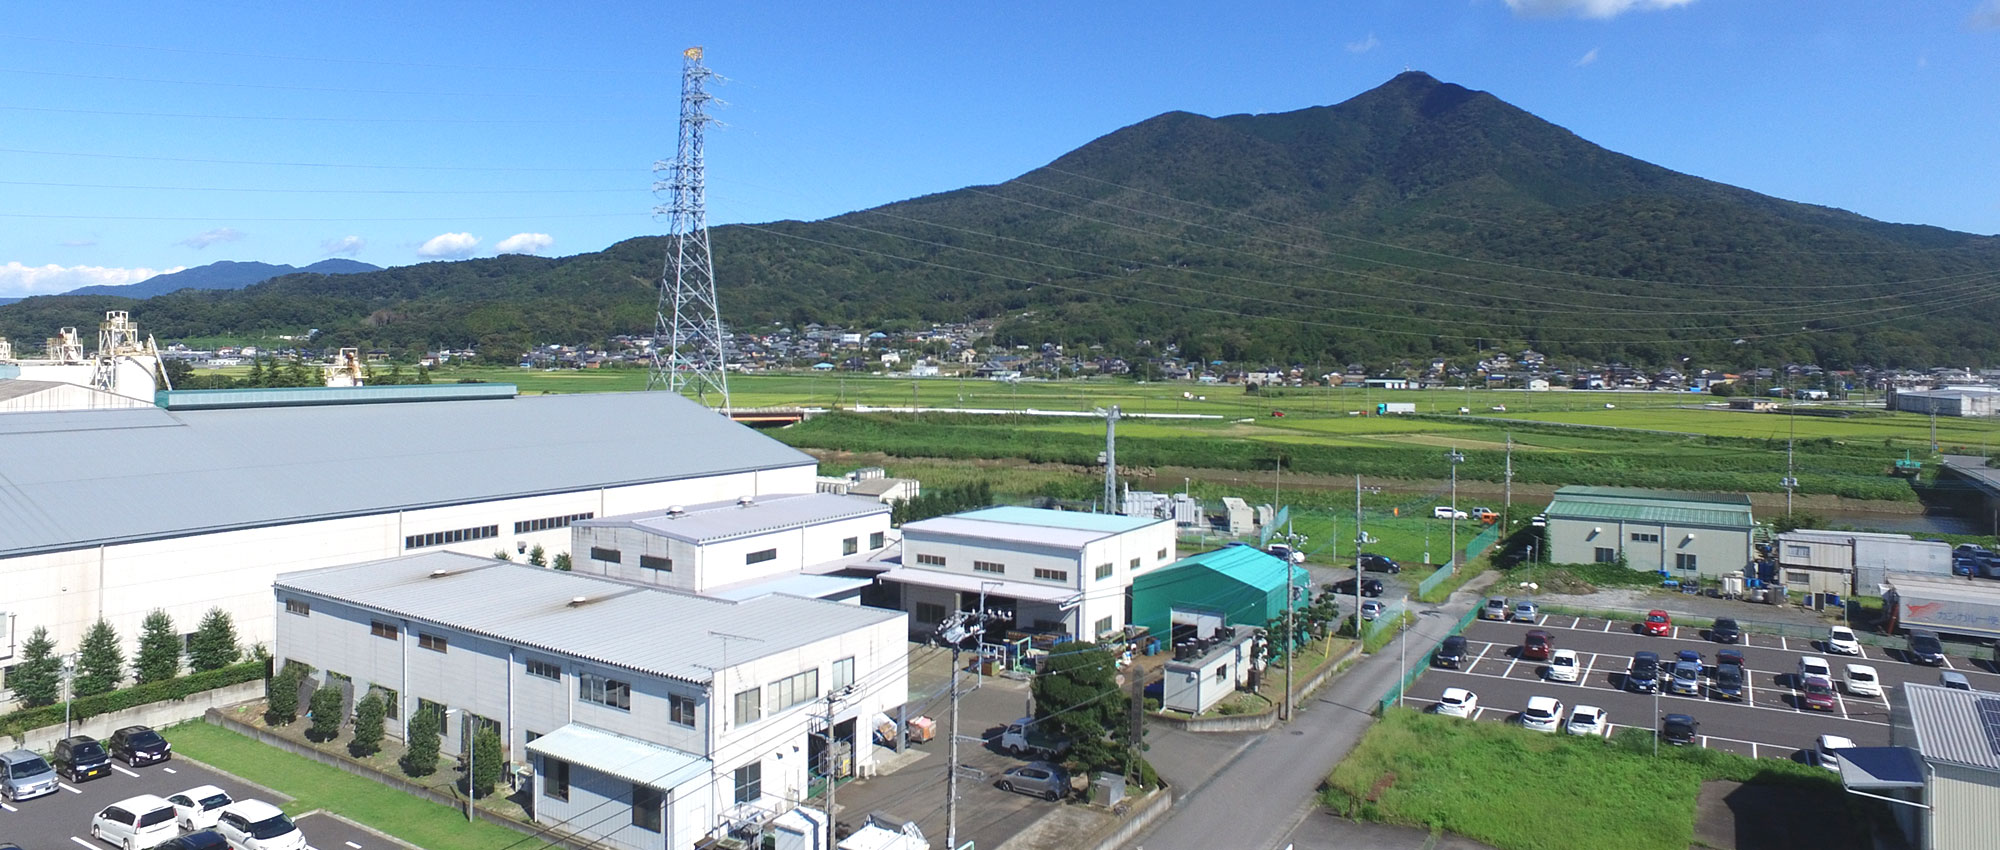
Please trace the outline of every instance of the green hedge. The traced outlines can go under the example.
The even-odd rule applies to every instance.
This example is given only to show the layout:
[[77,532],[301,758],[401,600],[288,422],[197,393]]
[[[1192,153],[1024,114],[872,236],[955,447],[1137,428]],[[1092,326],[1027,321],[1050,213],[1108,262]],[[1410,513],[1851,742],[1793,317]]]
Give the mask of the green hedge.
[[[169,680],[150,683],[74,700],[71,718],[77,720],[157,702],[184,698],[201,692],[264,678],[265,666],[263,661],[247,661],[217,670],[195,673]],[[58,703],[53,705],[21,710],[0,716],[0,735],[19,736],[27,731],[64,722],[64,704]]]

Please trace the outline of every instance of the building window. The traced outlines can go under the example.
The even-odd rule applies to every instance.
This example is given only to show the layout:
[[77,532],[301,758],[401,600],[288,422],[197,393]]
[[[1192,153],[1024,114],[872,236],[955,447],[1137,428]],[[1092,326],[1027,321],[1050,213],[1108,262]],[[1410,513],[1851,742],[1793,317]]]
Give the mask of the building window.
[[[1114,565],[1110,563],[1099,564],[1095,569],[1095,579],[1102,580],[1110,578],[1114,572]],[[1037,570],[1038,575],[1041,571]]]
[[562,801],[568,801],[570,796],[569,789],[569,763],[545,756],[543,756],[543,789],[545,796]]
[[1788,544],[1786,547],[1787,558],[1809,559],[1811,554],[1808,546],[1795,544]]
[[818,670],[813,668],[770,684],[770,700],[773,712],[781,711],[815,699],[819,696]]
[[663,794],[659,790],[635,783],[632,787],[632,826],[655,833],[662,831]]
[[448,642],[444,636],[420,633],[418,643],[421,648],[443,653],[448,651]]
[[376,637],[393,640],[400,640],[400,630],[397,625],[375,621],[371,621],[371,634]]
[[561,680],[561,667],[557,663],[531,658],[526,661],[526,671],[528,675],[535,676],[551,680]]
[[405,541],[405,549],[416,549],[498,537],[498,525],[485,526],[406,536]]
[[734,797],[735,803],[755,803],[761,796],[761,762],[755,762],[739,768],[734,772],[735,788]]
[[377,685],[372,688],[373,692],[379,694],[384,706],[386,716],[393,720],[400,717],[399,706],[399,694],[396,690]]
[[1168,559],[1168,549],[1164,548],[1157,551],[1156,558],[1157,560],[1164,561]]
[[1800,570],[1785,570],[1785,583],[1793,585],[1805,585],[1810,584],[1810,575],[1808,571]]
[[1068,582],[1068,572],[1065,570],[1058,570],[1043,568],[1036,568],[1034,571],[1034,577],[1042,580],[1057,581]]
[[592,546],[589,550],[590,558],[603,562],[616,564],[622,562],[622,552],[617,549],[610,549]]
[[671,572],[673,568],[672,560],[668,557],[642,554],[639,559],[639,564],[642,568],[665,572]]
[[696,703],[693,697],[677,694],[669,694],[670,721],[680,726],[692,727],[696,725]]
[[579,699],[584,701],[622,710],[630,711],[630,684],[589,673],[580,673],[579,678]]
[[417,711],[421,714],[429,714],[438,719],[441,727],[448,707],[419,697]]
[[568,527],[574,522],[593,518],[595,513],[582,513],[524,521],[517,521],[513,524],[514,534],[521,534]]
[[754,722],[762,718],[762,695],[761,688],[752,688],[737,693],[734,698],[735,719],[738,726]]
[[285,604],[287,612],[292,614],[304,616],[309,616],[310,612],[310,606],[308,602],[296,599],[287,599]]
[[859,548],[859,537],[850,537],[843,540],[842,549],[842,555],[853,555],[857,553]]
[[973,563],[973,571],[997,574],[1004,574],[1005,570],[1005,565],[1001,563],[975,560]]
[[914,606],[914,614],[917,622],[924,625],[942,623],[946,616],[946,610],[943,605],[931,603],[918,602]]
[[1660,535],[1653,533],[1644,533],[1634,532],[1630,534],[1630,540],[1636,542],[1645,542],[1656,543],[1660,541]]
[[831,670],[831,691],[838,691],[849,686],[854,683],[855,658],[850,656],[833,662]]
[[1602,547],[1595,547],[1594,552],[1594,559],[1596,563],[1614,563],[1617,559],[1615,550],[1610,548]]
[[774,548],[748,553],[745,557],[745,564],[749,565],[771,561],[777,559],[777,550]]
[[1135,571],[1139,570],[1142,562],[1141,559],[1136,557],[1129,560],[1129,569]]
[[1675,557],[1675,564],[1676,568],[1684,571],[1693,571],[1697,569],[1697,557],[1695,554],[1683,553],[1677,553]]
[[882,532],[875,532],[870,534],[869,539],[869,546],[871,550],[883,548],[885,541],[885,534]]
[[1108,616],[1097,621],[1095,625],[1094,632],[1095,636],[1102,636],[1113,630],[1113,618]]
[[946,566],[946,560],[943,556],[921,553],[916,555],[916,562],[921,565],[936,566],[941,567]]

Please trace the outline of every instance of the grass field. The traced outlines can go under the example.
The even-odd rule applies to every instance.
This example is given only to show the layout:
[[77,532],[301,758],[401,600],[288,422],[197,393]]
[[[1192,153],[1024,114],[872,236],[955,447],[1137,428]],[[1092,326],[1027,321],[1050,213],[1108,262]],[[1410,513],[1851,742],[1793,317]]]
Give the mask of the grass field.
[[1711,750],[1668,748],[1657,758],[1648,754],[1650,737],[1643,731],[1615,742],[1533,732],[1504,724],[1471,722],[1395,708],[1374,725],[1354,751],[1330,774],[1322,802],[1337,811],[1364,819],[1442,829],[1508,850],[1569,850],[1573,848],[1621,848],[1625,850],[1686,850],[1694,840],[1695,799],[1704,780],[1753,781],[1797,787],[1825,805],[1815,808],[1816,817],[1846,820],[1854,818],[1836,780],[1823,770],[1790,762],[1752,759]]
[[295,798],[283,808],[293,816],[316,808],[333,812],[427,850],[490,850],[522,843],[521,833],[481,821],[468,823],[462,810],[445,807],[264,744],[214,725],[192,720],[165,730],[174,743],[175,752]]

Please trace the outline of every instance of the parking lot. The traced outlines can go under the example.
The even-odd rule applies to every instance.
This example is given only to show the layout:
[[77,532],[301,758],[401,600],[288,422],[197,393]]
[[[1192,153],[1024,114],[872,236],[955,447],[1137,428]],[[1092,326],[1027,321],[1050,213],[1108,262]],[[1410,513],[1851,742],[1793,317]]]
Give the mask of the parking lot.
[[[1758,757],[1791,757],[1824,734],[1842,735],[1863,746],[1888,744],[1890,707],[1903,686],[1912,682],[1936,684],[1940,668],[1909,664],[1902,650],[1863,646],[1861,657],[1824,653],[1816,641],[1757,634],[1734,646],[1745,656],[1745,695],[1741,703],[1708,698],[1706,683],[1700,696],[1657,695],[1657,712],[1687,714],[1699,721],[1702,745]],[[1667,667],[1678,650],[1696,649],[1712,671],[1717,651],[1729,645],[1713,643],[1697,628],[1672,629],[1664,638],[1639,634],[1636,623],[1562,615],[1541,615],[1535,623],[1475,621],[1466,630],[1468,661],[1458,670],[1432,668],[1410,688],[1410,705],[1430,706],[1448,686],[1466,688],[1479,696],[1479,720],[1511,721],[1533,696],[1551,696],[1571,708],[1580,704],[1604,708],[1615,727],[1655,728],[1656,697],[1624,689],[1624,675],[1636,651],[1658,652]],[[1826,658],[1838,679],[1849,662],[1873,666],[1881,679],[1883,696],[1855,696],[1838,687],[1834,711],[1808,710],[1795,687],[1798,659],[1808,655]],[[1552,635],[1554,646],[1577,652],[1580,672],[1576,683],[1559,683],[1546,679],[1546,663],[1520,659],[1519,649],[1527,630],[1538,627]],[[1964,673],[1976,688],[2000,689],[2000,679],[1988,662],[1950,656],[1946,667]]]
[[[92,840],[90,830],[92,816],[106,807],[138,794],[151,794],[164,797],[203,785],[214,785],[227,791],[234,799],[260,799],[280,805],[287,799],[178,758],[162,763],[133,769],[115,760],[110,775],[78,785],[63,780],[56,793],[18,802],[0,802],[0,842],[12,842],[30,850],[83,847],[92,850],[112,850],[111,845]],[[310,814],[295,821],[314,850],[387,850],[402,846],[326,814]]]

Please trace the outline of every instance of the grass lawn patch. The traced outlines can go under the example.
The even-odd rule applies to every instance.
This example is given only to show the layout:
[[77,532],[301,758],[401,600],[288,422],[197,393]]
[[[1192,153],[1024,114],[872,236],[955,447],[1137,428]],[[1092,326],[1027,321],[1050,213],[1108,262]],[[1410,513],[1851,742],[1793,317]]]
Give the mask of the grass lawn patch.
[[1849,819],[1865,834],[1864,818],[1849,807],[1831,774],[1810,766],[1699,749],[1663,748],[1659,757],[1650,755],[1651,737],[1643,731],[1625,733],[1613,742],[1533,732],[1507,725],[1464,721],[1392,707],[1329,777],[1321,801],[1332,809],[1357,818],[1447,830],[1507,850],[1565,850],[1595,846],[1628,850],[1685,850],[1693,841],[1697,800],[1703,781],[1723,779],[1825,792],[1824,817]]
[[176,752],[296,798],[284,810],[294,815],[318,808],[332,812],[429,850],[490,850],[521,842],[524,836],[519,832],[482,821],[467,823],[464,811],[433,803],[332,767],[263,744],[242,735],[198,720],[177,725],[168,731]]
[[1657,572],[1633,569],[1617,563],[1587,564],[1540,564],[1514,567],[1508,571],[1506,579],[1509,584],[1517,585],[1521,582],[1532,582],[1539,585],[1539,593],[1588,594],[1607,587],[1644,588],[1659,588],[1664,580]]

